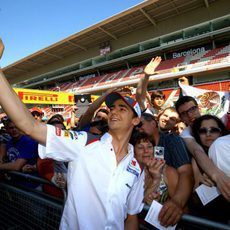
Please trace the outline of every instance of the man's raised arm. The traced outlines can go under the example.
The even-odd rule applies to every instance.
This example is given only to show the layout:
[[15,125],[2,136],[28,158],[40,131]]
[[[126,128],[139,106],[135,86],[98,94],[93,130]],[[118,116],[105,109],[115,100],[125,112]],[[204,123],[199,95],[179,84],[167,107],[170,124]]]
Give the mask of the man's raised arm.
[[[46,137],[47,129],[46,125],[43,124],[36,121],[35,120],[22,102],[9,84],[4,75],[1,69],[0,70],[0,104],[4,110],[5,112],[18,128],[31,137],[36,140],[40,143],[44,145],[46,144]],[[2,55],[4,50],[4,46],[2,41],[0,38],[0,59]]]
[[138,102],[140,106],[142,111],[145,109],[145,103],[147,92],[147,86],[149,81],[149,77],[154,74],[155,74],[155,69],[157,68],[161,61],[161,57],[156,56],[158,57],[154,58],[152,58],[152,59],[145,68],[144,71],[144,77],[139,80],[136,92],[136,99]]

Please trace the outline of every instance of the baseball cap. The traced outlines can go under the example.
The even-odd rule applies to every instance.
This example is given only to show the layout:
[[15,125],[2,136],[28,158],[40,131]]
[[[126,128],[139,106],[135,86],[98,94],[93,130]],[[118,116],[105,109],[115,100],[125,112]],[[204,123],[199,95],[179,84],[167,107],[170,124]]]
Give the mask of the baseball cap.
[[34,107],[30,109],[30,111],[31,113],[36,112],[37,112],[42,115],[43,114],[42,110],[38,107]]
[[120,93],[116,92],[111,92],[113,93],[108,94],[105,100],[106,105],[110,108],[116,100],[121,99],[133,110],[138,117],[141,117],[141,110],[139,105],[138,102],[133,99],[133,98],[126,96],[123,97]]

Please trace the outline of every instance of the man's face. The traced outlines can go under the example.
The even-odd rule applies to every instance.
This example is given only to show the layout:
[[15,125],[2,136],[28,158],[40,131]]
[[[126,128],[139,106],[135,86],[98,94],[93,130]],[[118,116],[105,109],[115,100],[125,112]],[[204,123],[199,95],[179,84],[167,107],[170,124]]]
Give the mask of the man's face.
[[101,111],[99,111],[96,115],[94,119],[93,118],[94,121],[103,120],[108,121],[108,115],[105,113]]
[[32,115],[35,119],[36,120],[41,121],[42,119],[42,114],[38,113],[40,112],[34,111],[33,110]]
[[20,137],[21,135],[20,131],[19,130],[15,125],[15,124],[11,122],[7,125],[6,129],[7,133],[14,139],[16,139]]
[[180,135],[186,127],[185,123],[184,122],[180,122],[176,124],[175,129],[175,133],[178,135]]
[[179,118],[179,117],[178,113],[170,110],[171,109],[166,109],[161,115],[159,118],[159,125],[162,130],[168,130],[166,131],[172,130],[175,126]]
[[125,131],[131,129],[129,128],[133,128],[133,126],[138,124],[140,118],[134,117],[134,113],[132,109],[121,99],[117,99],[110,108],[110,111],[108,115],[108,122],[109,130],[123,130]]
[[152,120],[150,121],[146,121],[142,116],[141,120],[141,124],[142,124],[140,128],[138,128],[139,132],[143,132],[147,134],[148,136],[152,136],[154,131],[158,128],[157,127],[156,121]]
[[162,97],[155,97],[152,102],[154,106],[154,107],[159,108],[160,108],[164,105],[165,99]]
[[201,116],[197,105],[194,105],[196,104],[192,101],[188,101],[190,102],[187,102],[182,105],[178,108],[178,112],[182,121],[187,125],[190,126],[192,125],[194,120],[199,117]]

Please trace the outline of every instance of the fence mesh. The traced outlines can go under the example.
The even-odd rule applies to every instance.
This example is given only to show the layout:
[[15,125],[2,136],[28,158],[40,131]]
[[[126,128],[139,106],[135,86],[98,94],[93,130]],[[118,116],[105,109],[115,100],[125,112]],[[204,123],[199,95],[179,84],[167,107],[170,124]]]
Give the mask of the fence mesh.
[[52,201],[47,200],[32,192],[24,191],[9,185],[2,183],[0,185],[0,229],[3,230],[35,229],[35,230],[46,229],[52,230],[53,229],[58,229],[62,212],[63,206]]

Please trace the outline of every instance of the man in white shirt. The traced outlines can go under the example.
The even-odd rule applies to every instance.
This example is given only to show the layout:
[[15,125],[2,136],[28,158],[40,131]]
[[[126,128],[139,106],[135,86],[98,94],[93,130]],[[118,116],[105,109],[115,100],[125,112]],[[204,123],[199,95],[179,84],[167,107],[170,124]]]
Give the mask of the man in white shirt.
[[[39,150],[41,158],[49,157],[58,160],[69,161],[67,185],[68,183],[68,195],[61,222],[60,229],[99,229],[138,229],[138,223],[136,214],[140,212],[143,206],[142,202],[143,198],[143,179],[141,175],[141,169],[138,163],[134,157],[133,149],[129,142],[133,127],[137,125],[140,121],[141,111],[139,105],[131,98],[122,96],[115,92],[108,95],[106,99],[106,103],[110,110],[108,117],[109,132],[100,138],[92,137],[84,132],[68,132],[39,122],[34,119],[12,89],[5,78],[0,68],[0,103],[4,110],[15,123],[18,128],[31,137],[40,143]],[[4,47],[0,39],[0,56],[1,58]]]

